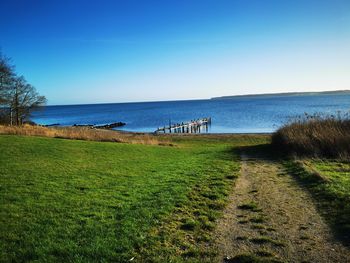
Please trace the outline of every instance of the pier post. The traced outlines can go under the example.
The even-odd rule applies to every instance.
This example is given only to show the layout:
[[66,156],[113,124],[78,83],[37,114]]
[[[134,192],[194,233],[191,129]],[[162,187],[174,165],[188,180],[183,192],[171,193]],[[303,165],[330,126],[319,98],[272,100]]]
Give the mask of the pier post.
[[211,117],[206,117],[206,118],[190,120],[192,121],[183,123],[185,122],[171,124],[171,120],[169,118],[169,126],[165,126],[161,128],[159,126],[158,129],[154,132],[158,133],[162,132],[167,133],[167,129],[169,133],[197,133],[208,132],[209,130],[209,125],[211,125]]

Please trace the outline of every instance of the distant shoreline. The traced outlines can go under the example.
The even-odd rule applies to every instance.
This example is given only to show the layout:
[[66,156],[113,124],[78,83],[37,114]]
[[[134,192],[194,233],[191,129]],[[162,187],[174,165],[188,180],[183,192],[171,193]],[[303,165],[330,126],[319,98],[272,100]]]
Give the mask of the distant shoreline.
[[222,96],[207,98],[201,98],[179,99],[160,100],[138,101],[131,101],[109,102],[105,102],[83,103],[61,104],[49,104],[43,107],[53,107],[80,106],[102,105],[123,104],[129,104],[152,103],[161,103],[165,102],[169,103],[178,102],[199,101],[214,100],[226,99],[250,97],[270,97],[297,96],[301,96],[324,95],[338,95],[342,94],[346,95],[350,95],[350,89],[348,90],[322,91],[318,92],[295,92],[273,93],[252,94],[234,95]]
[[350,90],[338,90],[334,91],[330,91],[310,92],[294,92],[276,93],[272,93],[254,94],[238,95],[224,96],[216,97],[212,97],[211,100],[231,99],[235,98],[254,97],[272,97],[299,96],[305,96],[324,95],[348,95],[350,94]]

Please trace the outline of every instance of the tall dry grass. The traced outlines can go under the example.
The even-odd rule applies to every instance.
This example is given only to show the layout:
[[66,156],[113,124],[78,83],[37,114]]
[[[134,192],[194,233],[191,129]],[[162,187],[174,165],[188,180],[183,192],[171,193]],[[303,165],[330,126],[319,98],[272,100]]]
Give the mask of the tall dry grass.
[[129,133],[124,133],[111,130],[94,129],[86,127],[45,127],[32,125],[12,126],[0,125],[0,134],[13,135],[38,136],[45,137],[59,138],[72,139],[94,141],[114,142],[127,143],[137,144],[158,145],[173,145],[168,141],[159,137],[147,134]]
[[322,157],[339,158],[349,160],[350,154],[350,121],[349,114],[342,114],[338,113],[338,115],[320,115],[322,114],[311,115],[305,114],[305,116],[300,117],[283,126],[272,135],[272,145],[276,148],[290,154],[294,154],[304,156]]

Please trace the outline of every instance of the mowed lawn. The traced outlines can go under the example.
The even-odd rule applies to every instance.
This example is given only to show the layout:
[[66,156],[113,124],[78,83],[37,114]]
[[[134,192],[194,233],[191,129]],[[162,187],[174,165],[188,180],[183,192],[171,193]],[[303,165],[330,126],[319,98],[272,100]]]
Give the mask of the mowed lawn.
[[224,207],[226,198],[239,171],[239,157],[235,150],[239,146],[261,143],[267,141],[265,136],[177,137],[173,139],[175,146],[136,145],[104,142],[94,142],[48,138],[17,136],[0,136],[0,247],[1,261],[59,261],[90,262],[94,261],[123,262],[130,260],[141,261],[160,261],[167,259],[178,261],[186,258],[201,259],[209,250],[200,248],[204,244],[210,244],[215,222]]

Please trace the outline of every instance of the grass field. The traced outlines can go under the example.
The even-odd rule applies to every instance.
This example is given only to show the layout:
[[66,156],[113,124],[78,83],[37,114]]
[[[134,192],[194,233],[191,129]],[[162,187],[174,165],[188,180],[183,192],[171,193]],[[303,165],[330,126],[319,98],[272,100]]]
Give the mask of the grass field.
[[148,145],[108,142],[100,142],[11,135],[0,135],[0,262],[44,261],[69,262],[181,262],[211,262],[218,257],[213,238],[217,220],[221,216],[240,169],[240,149],[250,154],[264,154],[280,163],[311,193],[321,213],[340,239],[349,245],[350,227],[349,219],[350,213],[350,165],[347,161],[324,159],[282,159],[268,146],[269,136],[260,135],[192,136],[160,136],[157,140],[171,143],[156,145]]
[[239,171],[239,158],[235,150],[239,146],[263,143],[267,141],[267,136],[229,136],[171,137],[174,146],[143,145],[58,139],[49,138],[1,135],[0,140],[0,237],[1,261],[66,261],[83,262],[102,261],[124,262],[134,258],[135,261],[180,261],[186,258],[194,260],[212,256],[216,252],[208,248],[216,220],[225,205],[227,195]]
[[346,161],[333,159],[305,159],[296,162],[292,161],[287,161],[286,166],[289,172],[296,175],[301,184],[305,187],[312,193],[320,212],[332,228],[335,235],[347,245],[350,245],[350,167],[350,163]]

